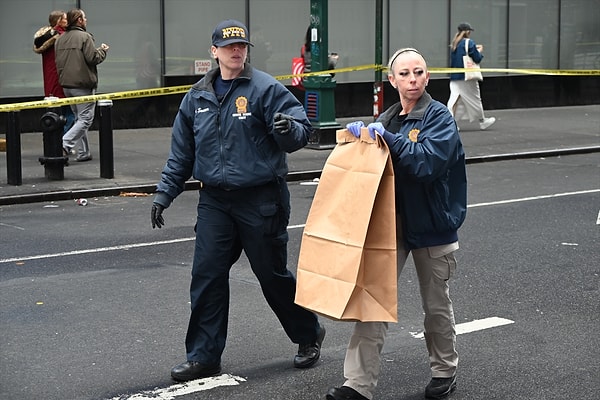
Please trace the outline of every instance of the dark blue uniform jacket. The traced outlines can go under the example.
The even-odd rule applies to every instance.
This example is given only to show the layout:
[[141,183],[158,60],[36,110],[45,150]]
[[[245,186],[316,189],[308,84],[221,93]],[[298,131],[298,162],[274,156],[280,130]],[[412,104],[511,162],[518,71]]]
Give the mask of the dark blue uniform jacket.
[[[457,231],[465,219],[467,204],[467,189],[465,155],[455,121],[446,106],[434,100],[426,91],[403,122],[399,132],[384,132],[384,138],[390,149],[395,175],[396,211],[402,217],[405,243],[408,250],[452,243],[458,240]],[[387,129],[391,120],[399,114],[402,108],[401,103],[397,102],[377,118]]]
[[[287,154],[306,146],[312,129],[301,103],[279,82],[269,75],[246,64],[243,73],[233,81],[230,90],[220,103],[217,99],[212,83],[220,73],[218,69],[213,69],[190,89],[182,101],[172,129],[171,150],[160,181],[157,187],[158,194],[155,201],[166,207],[184,190],[185,181],[192,176],[207,186],[233,190],[257,186],[283,179],[288,171]],[[273,117],[278,112],[294,117],[289,135],[273,134]]]

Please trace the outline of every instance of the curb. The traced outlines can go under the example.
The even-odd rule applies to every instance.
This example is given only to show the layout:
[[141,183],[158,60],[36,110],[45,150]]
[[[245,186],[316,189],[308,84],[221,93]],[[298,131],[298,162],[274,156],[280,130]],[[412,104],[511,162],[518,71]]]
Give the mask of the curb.
[[[156,184],[142,184],[138,185],[93,189],[69,190],[37,193],[33,194],[17,195],[0,197],[0,206],[6,205],[25,204],[38,202],[68,200],[90,197],[95,197],[118,196],[125,192],[131,193],[150,194],[156,192]],[[546,150],[517,153],[509,153],[493,155],[470,157],[466,158],[466,165],[511,160],[547,157],[556,157],[566,155],[584,154],[600,152],[600,146],[589,146],[585,147]],[[289,172],[286,181],[293,182],[307,180],[312,180],[320,177],[322,170]],[[193,180],[186,182],[184,190],[200,190],[200,185],[198,181]]]

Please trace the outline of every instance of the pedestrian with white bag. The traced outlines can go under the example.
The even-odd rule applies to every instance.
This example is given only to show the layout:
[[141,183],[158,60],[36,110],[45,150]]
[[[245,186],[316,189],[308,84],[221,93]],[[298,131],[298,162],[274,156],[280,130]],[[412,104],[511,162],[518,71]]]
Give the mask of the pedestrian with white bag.
[[478,121],[481,130],[485,130],[495,123],[496,119],[492,117],[485,118],[480,92],[479,81],[484,80],[479,69],[479,64],[484,57],[482,53],[483,49],[483,45],[477,45],[470,37],[471,32],[475,31],[469,23],[465,22],[458,25],[458,30],[450,46],[451,48],[451,68],[465,68],[474,69],[475,71],[469,71],[453,73],[450,74],[450,97],[448,101],[447,106],[457,122],[462,119],[467,119],[471,122]]

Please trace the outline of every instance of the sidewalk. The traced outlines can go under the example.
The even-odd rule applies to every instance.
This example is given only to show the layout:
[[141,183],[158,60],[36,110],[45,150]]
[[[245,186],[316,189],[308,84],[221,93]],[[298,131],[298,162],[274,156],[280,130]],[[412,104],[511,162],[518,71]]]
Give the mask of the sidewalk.
[[[122,192],[150,192],[160,178],[160,173],[168,155],[170,143],[170,128],[115,130],[113,134],[114,148],[114,179],[101,178],[98,147],[98,131],[91,131],[88,136],[94,159],[88,162],[79,163],[72,160],[64,171],[65,180],[51,181],[45,178],[43,167],[37,159],[43,155],[42,133],[26,133],[21,135],[21,150],[22,186],[7,185],[6,152],[0,152],[0,205],[89,197],[117,195]],[[547,150],[595,147],[595,151],[600,151],[600,109],[600,105],[550,108],[495,110],[486,111],[486,116],[496,116],[497,122],[485,131],[480,131],[477,123],[459,122],[461,136],[468,161],[482,162],[476,157]],[[305,148],[289,155],[289,169],[293,180],[303,179],[317,174],[299,175],[303,171],[320,171],[331,151]],[[372,122],[372,117],[337,119],[343,128],[347,122],[361,119],[366,123]]]

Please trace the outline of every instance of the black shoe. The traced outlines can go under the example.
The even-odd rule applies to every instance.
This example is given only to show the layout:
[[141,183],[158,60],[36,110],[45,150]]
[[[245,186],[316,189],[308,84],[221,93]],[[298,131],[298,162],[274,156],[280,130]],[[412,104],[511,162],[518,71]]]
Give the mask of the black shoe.
[[326,396],[326,400],[369,400],[353,389],[347,386],[343,386],[338,388],[331,388],[328,392]]
[[319,360],[320,356],[320,352],[321,346],[325,336],[326,331],[324,326],[320,325],[318,335],[315,342],[308,344],[300,344],[298,349],[298,353],[294,359],[294,367],[299,368],[307,368],[312,366]]
[[192,361],[188,361],[172,368],[171,373],[172,378],[177,381],[188,381],[198,379],[200,378],[213,376],[219,374],[221,370],[220,364],[212,365],[205,365],[198,362]]
[[443,399],[450,395],[456,388],[456,375],[449,378],[432,378],[430,382],[427,386],[425,390],[425,399]]

